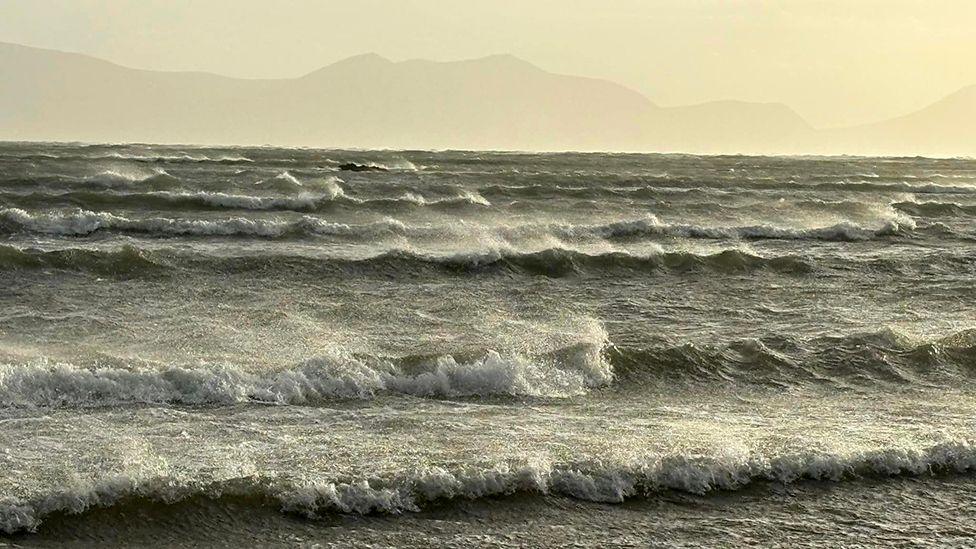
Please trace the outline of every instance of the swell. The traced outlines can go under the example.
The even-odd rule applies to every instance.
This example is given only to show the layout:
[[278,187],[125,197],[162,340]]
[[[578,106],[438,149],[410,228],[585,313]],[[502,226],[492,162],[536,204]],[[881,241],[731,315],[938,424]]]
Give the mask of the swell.
[[60,189],[80,186],[84,188],[107,189],[123,189],[136,186],[146,190],[157,190],[177,188],[183,184],[181,180],[161,168],[148,169],[142,166],[134,169],[122,170],[106,170],[90,175],[51,175],[8,177],[0,179],[0,186],[8,188],[23,188],[34,189],[40,187],[50,187],[56,189]]
[[[82,236],[104,231],[162,236],[205,236],[287,238],[318,236],[362,236],[373,238],[385,230],[399,234],[441,232],[443,237],[452,238],[467,236],[455,226],[444,227],[438,230],[429,226],[410,228],[395,220],[363,225],[349,225],[331,222],[321,217],[305,215],[298,219],[265,219],[241,216],[214,218],[128,217],[108,212],[78,209],[33,212],[17,208],[0,208],[0,233],[26,232],[70,236]],[[873,226],[864,226],[848,221],[820,227],[789,227],[770,225],[713,226],[663,222],[654,216],[593,225],[571,225],[555,223],[534,223],[512,226],[475,226],[477,233],[495,232],[504,237],[553,235],[557,237],[580,238],[625,239],[660,237],[723,240],[735,239],[746,240],[776,239],[793,240],[856,241],[911,235],[916,228],[915,222],[908,216],[896,213],[883,215]],[[940,235],[952,229],[942,226]]]
[[766,258],[736,249],[726,250],[712,254],[697,254],[690,252],[667,252],[645,255],[635,255],[624,252],[611,252],[592,254],[561,248],[550,248],[536,252],[494,251],[486,253],[457,254],[450,256],[426,256],[400,251],[389,252],[370,259],[371,266],[394,267],[398,264],[422,262],[427,265],[451,271],[468,272],[505,271],[531,275],[541,275],[555,278],[575,275],[608,273],[619,274],[662,271],[696,271],[726,273],[748,272],[766,270],[788,274],[805,274],[814,270],[812,265],[795,256],[785,256]]
[[559,277],[612,274],[618,275],[665,272],[743,273],[765,271],[791,275],[804,275],[817,270],[813,264],[798,256],[764,257],[736,249],[725,250],[709,254],[698,254],[691,252],[666,252],[638,255],[622,252],[591,254],[571,249],[555,248],[526,252],[497,250],[446,255],[425,254],[401,250],[392,250],[362,259],[279,255],[260,255],[229,257],[215,257],[163,251],[150,251],[130,246],[114,249],[71,248],[47,251],[39,249],[0,245],[0,271],[52,269],[128,277],[164,275],[176,269],[195,269],[228,273],[260,272],[269,269],[293,269],[308,273],[394,273],[400,277],[428,274],[497,274],[512,273],[533,276]]
[[[112,276],[123,278],[171,276],[186,271],[224,274],[281,275],[290,273],[302,276],[389,276],[399,278],[461,275],[572,277],[638,277],[659,274],[690,275],[726,275],[770,273],[798,277],[833,271],[842,274],[853,272],[882,273],[917,276],[921,273],[943,272],[956,275],[973,271],[973,254],[915,254],[903,257],[861,259],[845,255],[817,258],[791,254],[765,256],[734,248],[711,252],[675,251],[653,251],[636,254],[622,251],[591,253],[571,248],[555,247],[532,251],[505,249],[450,253],[426,253],[395,248],[362,258],[263,252],[243,255],[219,256],[205,253],[162,249],[151,250],[130,245],[113,248],[70,247],[51,250],[0,244],[0,272],[54,270]],[[395,225],[389,228],[377,225],[377,231],[396,231]]]
[[221,164],[229,164],[254,163],[252,159],[238,155],[219,155],[209,156],[201,154],[135,154],[117,153],[95,154],[90,155],[67,153],[56,154],[52,153],[35,153],[13,154],[0,154],[0,159],[55,161],[123,161],[154,164],[204,164],[208,163]]
[[976,205],[968,204],[965,205],[954,202],[930,201],[917,202],[915,201],[905,201],[892,204],[893,207],[916,217],[968,217],[976,215]]
[[944,337],[926,340],[915,339],[886,328],[874,332],[856,333],[801,341],[785,336],[744,339],[724,344],[689,343],[673,346],[635,347],[608,346],[607,355],[620,389],[672,388],[685,385],[704,384],[775,387],[827,386],[837,388],[874,388],[880,386],[944,386],[972,379],[976,374],[976,329],[963,330]]
[[218,499],[231,497],[258,506],[275,506],[283,512],[311,518],[325,514],[396,514],[419,511],[427,506],[462,499],[472,500],[518,494],[559,496],[609,504],[674,491],[703,495],[716,491],[734,491],[762,482],[789,484],[805,481],[841,482],[860,479],[971,473],[976,467],[976,445],[969,439],[948,439],[926,445],[896,444],[853,451],[814,449],[769,453],[760,450],[729,452],[718,455],[698,455],[677,453],[653,454],[628,462],[608,462],[601,460],[581,460],[574,462],[505,462],[479,467],[455,468],[427,466],[384,477],[338,479],[324,478],[301,479],[301,474],[246,477],[202,482],[164,476],[146,477],[121,475],[90,481],[24,498],[6,497],[0,500],[0,532],[35,531],[52,514],[79,514],[98,507],[138,507],[140,500],[178,504],[194,498]]
[[4,245],[0,245],[0,271],[17,270],[42,270],[51,269],[87,272],[96,274],[126,277],[135,276],[147,276],[163,272],[168,269],[167,265],[158,259],[150,252],[131,246],[125,246],[115,250],[99,250],[80,248],[72,248],[48,251]]
[[812,192],[833,191],[857,193],[879,193],[953,194],[976,195],[976,185],[943,184],[931,181],[905,180],[882,181],[858,179],[836,179],[829,181],[805,181],[799,178],[759,180],[745,178],[715,179],[696,177],[671,177],[660,179],[633,178],[608,176],[580,182],[576,185],[566,185],[566,177],[550,177],[541,182],[534,182],[532,177],[522,177],[520,184],[490,184],[482,187],[478,190],[490,198],[532,199],[568,197],[582,199],[633,198],[710,193],[739,195],[757,191]]

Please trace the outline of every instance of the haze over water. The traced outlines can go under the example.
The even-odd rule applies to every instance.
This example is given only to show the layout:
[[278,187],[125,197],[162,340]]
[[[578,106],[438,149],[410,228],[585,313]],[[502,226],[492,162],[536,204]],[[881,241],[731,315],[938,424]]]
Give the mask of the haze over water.
[[972,310],[976,196],[976,161],[910,158],[782,157],[315,150],[101,145],[4,144],[0,151],[0,447],[0,529],[16,543],[205,543],[417,545],[596,544],[706,545],[965,544],[976,531],[965,510],[976,493],[969,474],[976,463],[972,425],[976,324]]

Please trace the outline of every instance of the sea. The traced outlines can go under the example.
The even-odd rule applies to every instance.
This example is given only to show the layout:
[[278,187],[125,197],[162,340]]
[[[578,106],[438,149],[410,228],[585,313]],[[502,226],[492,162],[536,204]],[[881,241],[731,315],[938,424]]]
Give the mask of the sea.
[[976,159],[392,151],[80,144],[0,143],[0,546],[47,547],[748,547],[974,547],[976,535]]

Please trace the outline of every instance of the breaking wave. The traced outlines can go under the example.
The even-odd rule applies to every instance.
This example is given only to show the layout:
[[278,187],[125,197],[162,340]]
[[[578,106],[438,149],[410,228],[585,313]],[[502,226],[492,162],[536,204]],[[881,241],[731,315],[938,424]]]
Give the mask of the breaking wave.
[[374,235],[381,231],[401,229],[402,224],[394,220],[376,223],[366,226],[354,226],[329,222],[321,218],[306,216],[294,221],[274,219],[257,219],[242,217],[215,219],[197,219],[157,217],[133,219],[106,212],[82,210],[35,214],[16,208],[0,210],[0,229],[9,232],[25,231],[46,234],[77,236],[89,235],[98,231],[115,231],[129,233],[168,236],[244,236],[270,238],[309,235]]
[[220,406],[247,403],[306,405],[336,399],[371,399],[383,394],[406,395],[429,398],[508,397],[566,398],[609,386],[622,391],[670,390],[689,384],[760,386],[777,388],[811,386],[851,387],[888,385],[926,385],[952,383],[976,376],[976,329],[964,330],[939,339],[917,340],[889,329],[799,341],[786,337],[736,340],[726,344],[691,343],[647,348],[616,346],[599,324],[595,322],[575,337],[576,342],[551,351],[528,354],[483,350],[440,355],[416,355],[392,358],[337,350],[285,370],[263,371],[229,365],[136,367],[108,366],[84,367],[40,359],[23,363],[0,364],[0,407],[58,407],[81,408],[137,404],[203,405]]
[[127,404],[227,405],[250,402],[273,404],[310,404],[332,399],[369,399],[384,393],[431,398],[482,397],[498,396],[559,398],[581,394],[592,388],[607,385],[612,379],[612,370],[601,354],[607,338],[602,329],[586,335],[592,340],[540,355],[503,354],[492,350],[462,355],[418,356],[394,359],[372,356],[358,356],[342,352],[309,360],[293,369],[269,372],[259,372],[228,365],[189,368],[175,367],[132,369],[113,367],[82,368],[68,364],[42,362],[0,365],[0,407],[95,407]]
[[383,170],[392,171],[404,171],[415,172],[421,169],[418,165],[404,158],[397,158],[380,162],[376,161],[366,162],[365,165]]
[[[33,213],[17,208],[0,209],[0,230],[7,232],[33,232],[47,234],[79,236],[101,231],[113,231],[166,236],[244,236],[276,238],[320,235],[377,236],[376,224],[350,225],[335,223],[313,216],[304,216],[297,220],[263,219],[240,217],[209,219],[155,217],[134,219],[107,212],[78,209]],[[661,236],[700,239],[765,239],[851,241],[910,235],[917,225],[910,217],[901,214],[881,219],[878,227],[868,227],[849,222],[844,222],[824,227],[799,228],[768,225],[726,226],[707,226],[665,223],[650,215],[641,219],[620,221],[597,225],[530,224],[511,226],[470,226],[479,233],[495,232],[504,237],[547,234],[562,238],[628,239]],[[385,223],[387,229],[395,226],[397,230],[422,234],[439,233],[446,237],[466,236],[465,232],[455,226],[438,228],[428,226],[409,228],[401,224]],[[256,206],[263,203],[229,195],[219,196],[210,195],[206,199],[240,205],[246,203]],[[299,197],[288,200],[306,200]]]
[[341,180],[331,178],[293,184],[287,179],[274,178],[256,183],[255,187],[261,191],[275,191],[282,194],[249,194],[234,192],[157,190],[146,192],[111,192],[84,190],[20,193],[0,193],[4,202],[30,208],[66,204],[79,207],[193,210],[260,210],[312,211],[329,210],[336,206],[362,207],[380,210],[408,207],[492,206],[485,198],[473,192],[464,191],[455,196],[430,198],[411,192],[395,197],[360,198],[348,196],[339,184]]
[[107,170],[82,179],[83,182],[91,186],[106,188],[122,188],[137,185],[144,188],[159,189],[178,187],[181,183],[179,179],[171,175],[163,169],[157,168],[148,173],[141,171]]
[[85,159],[116,159],[140,162],[157,163],[211,163],[228,164],[251,163],[255,161],[244,156],[236,155],[227,155],[213,156],[186,154],[164,155],[143,155],[131,154],[113,153],[106,155],[90,157]]
[[851,222],[844,222],[824,227],[797,228],[768,225],[724,226],[704,226],[687,224],[662,223],[656,216],[650,215],[643,219],[621,221],[598,226],[566,227],[565,232],[570,235],[579,234],[580,231],[599,234],[605,238],[632,238],[658,235],[702,239],[769,239],[847,241],[870,240],[875,238],[908,234],[917,227],[915,222],[907,216],[893,216],[880,220],[880,227],[867,227]]
[[[336,177],[314,178],[304,181],[300,180],[288,171],[284,171],[271,178],[261,180],[252,185],[257,189],[274,191],[286,193],[307,193],[311,191],[325,191],[325,195],[332,200],[345,194],[340,184],[342,180]],[[207,193],[197,193],[206,195]]]
[[408,192],[398,197],[386,198],[358,199],[350,199],[362,204],[412,204],[420,206],[448,205],[457,204],[465,204],[483,206],[491,206],[490,202],[478,193],[473,191],[462,191],[458,196],[450,197],[428,199],[421,195],[413,192]]
[[553,462],[544,458],[465,467],[424,466],[392,475],[359,479],[303,478],[300,471],[291,475],[255,476],[207,481],[196,481],[165,476],[123,475],[109,476],[25,498],[5,497],[0,500],[0,532],[34,531],[52,514],[76,514],[100,507],[138,505],[140,499],[177,504],[191,498],[219,499],[230,496],[257,506],[277,507],[283,512],[312,518],[325,514],[396,514],[419,511],[428,505],[459,499],[475,499],[512,495],[551,495],[603,503],[621,503],[629,499],[673,491],[703,495],[710,492],[736,490],[761,482],[788,484],[804,481],[839,481],[873,478],[971,473],[976,467],[976,444],[972,440],[947,438],[927,445],[907,443],[853,450],[835,449],[801,449],[778,453],[753,449],[700,455],[675,452],[648,455],[638,460],[619,462],[580,459],[574,462]]

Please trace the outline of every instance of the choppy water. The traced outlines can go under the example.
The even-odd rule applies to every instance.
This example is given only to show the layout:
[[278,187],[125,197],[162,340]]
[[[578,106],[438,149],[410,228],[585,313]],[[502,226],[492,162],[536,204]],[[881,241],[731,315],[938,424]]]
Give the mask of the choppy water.
[[655,155],[441,153],[6,144],[0,152],[0,531],[17,543],[211,543],[421,545],[708,545],[966,544],[976,532],[968,507],[976,499],[974,409],[976,402],[976,160],[714,157]]

